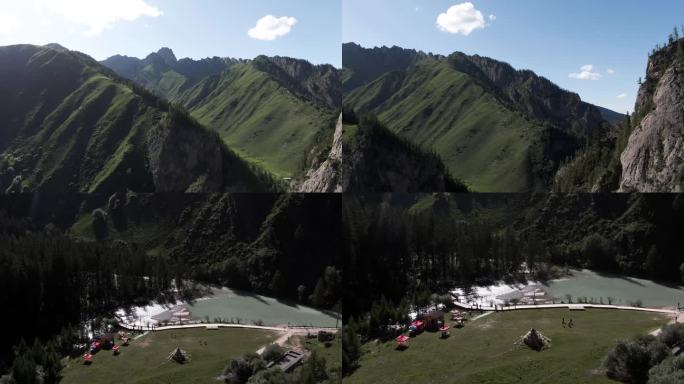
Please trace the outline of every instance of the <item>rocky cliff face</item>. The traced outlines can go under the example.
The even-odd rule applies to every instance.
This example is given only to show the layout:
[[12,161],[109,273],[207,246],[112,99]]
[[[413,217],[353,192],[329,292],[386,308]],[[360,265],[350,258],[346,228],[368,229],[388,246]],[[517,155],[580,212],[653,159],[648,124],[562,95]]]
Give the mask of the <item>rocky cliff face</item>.
[[582,136],[590,136],[591,130],[599,126],[604,120],[600,110],[594,106],[582,101],[579,95],[562,89],[547,79],[537,75],[529,70],[516,70],[509,64],[478,55],[470,56],[460,53],[455,53],[449,57],[450,62],[459,70],[469,74],[517,109],[523,112],[531,118],[549,120],[558,126]]
[[341,186],[343,191],[352,193],[377,192],[409,193],[424,192],[468,192],[467,188],[461,181],[453,179],[437,154],[425,152],[416,146],[398,137],[374,118],[362,118],[360,123],[344,127],[348,132],[343,132]]
[[299,189],[303,193],[329,193],[333,192],[338,193],[342,192],[341,180],[340,176],[342,160],[342,138],[343,130],[342,117],[341,114],[337,123],[333,139],[332,147],[326,159],[319,165],[309,170],[306,174],[305,179]]
[[171,101],[176,101],[177,93],[182,89],[187,89],[205,77],[218,74],[234,65],[246,61],[230,58],[214,57],[197,60],[186,58],[178,60],[172,50],[168,48],[162,48],[158,51],[151,53],[143,59],[119,55],[112,56],[100,63],[111,69],[121,76],[129,79]]
[[305,60],[277,56],[273,57],[259,56],[251,62],[256,68],[270,75],[283,86],[301,98],[325,107],[336,109],[341,105],[342,98],[340,72],[331,65],[314,65]]
[[636,118],[643,117],[633,131],[626,147],[621,156],[622,172],[620,191],[625,192],[637,191],[642,192],[684,192],[684,60],[677,58],[678,45],[684,46],[684,39],[656,52],[649,60],[646,80],[640,88],[635,108]]
[[210,139],[206,132],[194,127],[182,127],[170,122],[162,121],[157,127],[148,134],[147,147],[147,155],[150,165],[150,170],[158,192],[176,191],[197,192],[207,192],[221,190],[222,182],[222,170],[221,143]]

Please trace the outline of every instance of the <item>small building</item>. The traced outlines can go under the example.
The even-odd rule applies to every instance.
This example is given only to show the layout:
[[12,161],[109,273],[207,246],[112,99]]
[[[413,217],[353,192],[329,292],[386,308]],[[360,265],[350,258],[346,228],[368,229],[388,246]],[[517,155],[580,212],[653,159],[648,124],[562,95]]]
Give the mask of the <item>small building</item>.
[[422,319],[425,324],[425,329],[433,332],[438,331],[440,327],[442,327],[444,323],[444,319],[445,315],[443,311],[439,310],[433,310],[424,315],[423,315]]
[[115,343],[115,339],[116,335],[114,334],[106,334],[101,336],[100,336],[98,340],[102,349],[107,350],[111,349],[114,345]]
[[268,368],[275,366],[279,367],[282,370],[287,373],[292,371],[295,367],[301,363],[305,356],[303,352],[296,350],[289,350],[278,359],[268,365]]

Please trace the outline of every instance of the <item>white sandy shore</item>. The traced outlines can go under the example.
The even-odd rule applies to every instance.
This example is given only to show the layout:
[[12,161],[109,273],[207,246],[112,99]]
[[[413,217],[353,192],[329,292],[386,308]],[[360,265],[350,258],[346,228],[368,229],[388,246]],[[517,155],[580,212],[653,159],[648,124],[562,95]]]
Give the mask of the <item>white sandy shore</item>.
[[142,327],[145,328],[151,325],[157,325],[158,321],[152,318],[152,317],[170,310],[177,306],[186,304],[183,301],[171,304],[160,304],[156,303],[142,307],[135,307],[127,314],[124,309],[117,310],[116,315],[120,320],[120,324],[128,328]]
[[541,283],[529,280],[526,284],[507,284],[502,282],[494,285],[483,287],[472,287],[472,291],[467,295],[464,289],[456,289],[451,291],[452,295],[457,296],[457,301],[462,303],[475,304],[486,306],[491,306],[492,303],[499,305],[504,304],[504,300],[497,298],[500,296],[531,289],[531,288],[539,285]]

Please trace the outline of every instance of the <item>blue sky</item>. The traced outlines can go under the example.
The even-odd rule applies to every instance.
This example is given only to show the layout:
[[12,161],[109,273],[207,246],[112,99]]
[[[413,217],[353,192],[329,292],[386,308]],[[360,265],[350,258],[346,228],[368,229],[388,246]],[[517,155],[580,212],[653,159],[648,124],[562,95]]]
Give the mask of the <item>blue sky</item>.
[[[460,8],[449,14],[447,9],[466,1],[421,0],[343,0],[343,42],[355,42],[367,47],[396,45],[441,54],[448,54],[456,51],[487,56],[507,62],[520,69],[530,69],[554,82],[564,88],[579,93],[583,100],[621,112],[632,111],[638,88],[637,79],[645,73],[648,52],[656,45],[665,43],[674,26],[684,24],[684,0],[670,0],[471,0],[474,9]],[[442,27],[438,27],[437,20],[443,12]],[[473,11],[479,11],[483,18],[473,17]]]
[[[259,54],[288,56],[306,59],[316,64],[325,63],[341,66],[341,0],[60,0],[0,0],[0,45],[24,43],[40,44],[56,42],[70,49],[82,51],[100,60],[115,54],[143,57],[163,46],[173,49],[178,57],[201,58],[211,56],[225,56],[251,59]],[[268,15],[274,16],[262,22],[259,30],[257,21]],[[254,28],[254,34],[247,33]]]

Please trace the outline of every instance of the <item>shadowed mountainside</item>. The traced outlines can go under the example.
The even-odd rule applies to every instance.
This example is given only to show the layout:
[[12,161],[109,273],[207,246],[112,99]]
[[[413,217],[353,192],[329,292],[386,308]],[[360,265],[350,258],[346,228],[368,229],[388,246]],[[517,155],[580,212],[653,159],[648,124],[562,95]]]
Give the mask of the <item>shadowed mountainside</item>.
[[18,45],[0,48],[0,78],[3,84],[0,93],[3,102],[0,106],[0,185],[3,191],[16,192],[27,190],[93,192],[127,189],[138,191],[180,191],[197,192],[220,191],[264,191],[276,188],[270,177],[241,159],[213,133],[203,127],[180,108],[175,107],[118,76],[86,55],[55,45],[43,46]]

